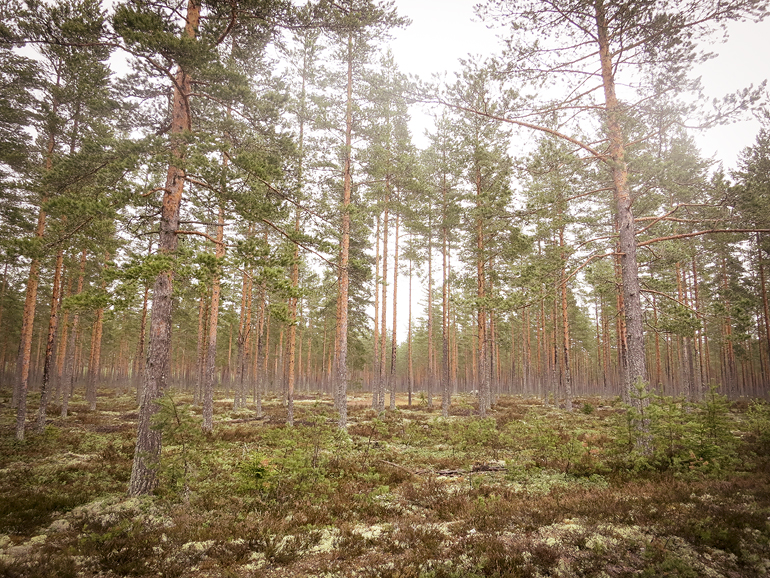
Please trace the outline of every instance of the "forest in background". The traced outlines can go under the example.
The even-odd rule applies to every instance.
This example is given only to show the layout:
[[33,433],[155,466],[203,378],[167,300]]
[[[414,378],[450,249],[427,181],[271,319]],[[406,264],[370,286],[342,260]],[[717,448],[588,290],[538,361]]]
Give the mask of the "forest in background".
[[[768,118],[763,84],[706,105],[686,96],[698,89],[688,69],[702,58],[700,45],[725,21],[766,16],[766,2],[650,2],[487,2],[478,15],[512,34],[502,53],[485,61],[466,61],[454,81],[439,85],[404,77],[386,47],[390,31],[408,24],[389,3],[360,0],[306,4],[249,0],[170,2],[69,0],[58,2],[5,2],[0,15],[0,184],[1,204],[0,376],[7,403],[17,415],[16,438],[23,439],[28,422],[27,395],[38,392],[37,425],[44,428],[48,404],[65,417],[71,393],[81,390],[94,409],[101,387],[134,388],[141,407],[137,450],[160,451],[160,433],[151,427],[155,403],[169,387],[191,392],[203,409],[203,429],[212,429],[214,391],[232,396],[234,408],[259,407],[266,391],[285,397],[289,424],[298,391],[333,394],[341,427],[346,424],[346,391],[372,391],[373,408],[395,407],[394,392],[407,392],[411,403],[440,404],[447,415],[453,393],[476,392],[481,416],[501,393],[536,395],[570,409],[574,395],[619,396],[642,407],[638,386],[698,402],[712,385],[730,398],[766,396],[770,373],[770,320],[766,279],[770,238],[770,132],[764,129],[747,145],[736,171],[725,175],[700,155],[688,126],[729,122],[744,113]],[[436,117],[428,148],[415,148],[407,124],[413,106],[428,107]],[[146,479],[136,462],[131,491],[141,494],[156,482]],[[388,305],[403,282],[409,285],[408,307]],[[393,329],[402,314],[410,319],[407,339],[399,343]],[[412,291],[420,295],[422,307],[412,309]]]

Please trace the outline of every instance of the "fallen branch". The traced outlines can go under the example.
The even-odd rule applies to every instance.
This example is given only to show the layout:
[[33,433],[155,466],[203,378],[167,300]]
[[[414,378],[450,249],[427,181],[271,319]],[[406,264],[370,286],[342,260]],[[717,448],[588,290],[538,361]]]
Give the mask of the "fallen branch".
[[378,461],[385,464],[402,470],[410,474],[411,475],[415,475],[416,473],[410,470],[403,466],[384,460],[380,459]]

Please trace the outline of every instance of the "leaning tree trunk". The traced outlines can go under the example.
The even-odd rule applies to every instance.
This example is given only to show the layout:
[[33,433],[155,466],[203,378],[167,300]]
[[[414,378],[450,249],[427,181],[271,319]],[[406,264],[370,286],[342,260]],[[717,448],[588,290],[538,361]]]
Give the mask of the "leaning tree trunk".
[[[173,267],[169,267],[157,275],[154,285],[149,347],[137,431],[137,438],[129,489],[131,495],[149,495],[157,485],[156,473],[160,458],[162,439],[162,433],[153,427],[153,418],[158,409],[157,401],[164,393],[169,374],[171,335],[172,289]],[[191,90],[191,80],[185,70],[179,67],[174,84],[171,129],[172,136],[171,161],[169,165],[162,201],[159,236],[159,250],[162,255],[173,260],[177,246],[182,194],[185,180],[183,143],[182,134],[191,130],[191,113],[188,100]],[[196,37],[200,14],[200,0],[188,0],[184,37],[191,39]]]

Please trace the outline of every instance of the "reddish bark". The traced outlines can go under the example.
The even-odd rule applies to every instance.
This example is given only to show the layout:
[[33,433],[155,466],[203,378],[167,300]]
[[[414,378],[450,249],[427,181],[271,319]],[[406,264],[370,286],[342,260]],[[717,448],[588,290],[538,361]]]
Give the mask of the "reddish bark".
[[[157,485],[156,471],[160,457],[162,438],[161,432],[152,427],[153,418],[158,409],[157,400],[164,394],[169,374],[169,363],[171,340],[171,320],[173,267],[158,273],[154,284],[150,339],[137,431],[137,439],[129,490],[130,495],[149,495]],[[177,247],[181,203],[185,177],[183,166],[184,153],[182,134],[191,130],[192,120],[189,102],[191,78],[181,66],[177,71],[174,84],[171,126],[171,157],[162,200],[159,236],[159,252],[172,261]],[[184,36],[192,40],[196,37],[200,14],[200,0],[188,0]]]

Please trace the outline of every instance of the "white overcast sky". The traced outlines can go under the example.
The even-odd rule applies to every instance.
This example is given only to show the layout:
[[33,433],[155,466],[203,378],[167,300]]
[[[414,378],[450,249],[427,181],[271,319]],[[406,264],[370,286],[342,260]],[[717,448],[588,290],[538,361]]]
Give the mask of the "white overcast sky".
[[[458,59],[473,55],[488,55],[499,50],[500,45],[494,32],[475,19],[473,8],[480,0],[395,0],[399,14],[410,18],[413,22],[408,28],[396,31],[391,47],[402,72],[417,75],[428,81],[433,73],[447,71],[449,80],[453,78],[453,72],[459,70]],[[720,55],[699,68],[696,73],[701,76],[706,95],[712,99],[770,78],[770,20],[760,23],[734,23],[730,25],[728,42],[707,47]],[[704,156],[723,161],[725,168],[733,168],[739,151],[753,143],[759,128],[759,122],[749,121],[709,130],[695,136]],[[415,118],[412,130],[421,133],[427,121]],[[425,145],[422,134],[413,134],[419,146]],[[420,117],[415,110],[414,117]]]

